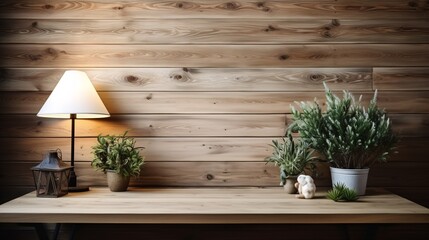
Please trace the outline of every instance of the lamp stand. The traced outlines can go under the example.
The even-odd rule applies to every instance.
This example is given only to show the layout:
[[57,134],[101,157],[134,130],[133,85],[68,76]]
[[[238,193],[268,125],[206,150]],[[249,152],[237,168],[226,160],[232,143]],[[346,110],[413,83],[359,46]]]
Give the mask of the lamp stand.
[[75,124],[76,114],[70,114],[71,124],[71,165],[73,168],[71,169],[69,183],[68,191],[71,192],[80,192],[89,191],[89,187],[87,186],[77,186],[77,177],[75,171],[74,162],[74,158],[75,138]]

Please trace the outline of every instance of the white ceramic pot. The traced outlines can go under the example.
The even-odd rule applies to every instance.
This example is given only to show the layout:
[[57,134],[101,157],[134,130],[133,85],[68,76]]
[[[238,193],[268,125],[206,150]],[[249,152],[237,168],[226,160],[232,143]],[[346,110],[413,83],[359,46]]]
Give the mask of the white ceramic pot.
[[366,188],[368,175],[369,171],[369,168],[363,169],[345,169],[330,167],[332,183],[333,186],[338,183],[343,183],[347,187],[356,190],[356,192],[360,195],[365,195]]

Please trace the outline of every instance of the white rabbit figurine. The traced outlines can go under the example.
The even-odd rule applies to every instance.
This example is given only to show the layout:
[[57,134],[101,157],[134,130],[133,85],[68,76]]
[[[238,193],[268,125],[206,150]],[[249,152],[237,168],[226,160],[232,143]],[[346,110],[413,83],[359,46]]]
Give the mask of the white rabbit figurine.
[[312,199],[315,195],[316,189],[316,187],[313,180],[311,176],[307,175],[299,175],[297,179],[297,183],[295,183],[295,186],[298,190],[298,195],[295,196],[298,198]]

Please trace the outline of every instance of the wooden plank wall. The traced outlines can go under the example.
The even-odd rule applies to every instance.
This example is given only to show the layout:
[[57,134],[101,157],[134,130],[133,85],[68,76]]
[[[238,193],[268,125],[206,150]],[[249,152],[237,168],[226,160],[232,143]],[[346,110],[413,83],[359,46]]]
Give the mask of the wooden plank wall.
[[[105,185],[105,176],[90,167],[91,149],[98,134],[119,134],[126,130],[145,148],[143,152],[147,160],[141,177],[132,182],[138,186],[278,186],[278,170],[262,160],[271,153],[270,140],[282,137],[290,119],[290,105],[295,101],[311,101],[316,97],[323,100],[323,80],[334,90],[348,89],[369,99],[375,90],[379,89],[379,103],[390,113],[395,129],[402,136],[399,151],[388,163],[372,168],[368,185],[386,187],[429,207],[429,164],[427,154],[429,137],[429,2],[416,0],[324,0],[314,1],[190,0],[186,1],[124,0],[83,1],[41,0],[1,0],[0,7],[0,184],[2,202],[34,189],[30,168],[42,159],[43,154],[50,149],[62,148],[65,159],[69,160],[70,122],[66,120],[37,118],[36,114],[66,69],[81,69],[88,73],[112,117],[108,119],[77,120],[76,166],[80,184]],[[315,182],[320,186],[329,186],[329,174],[322,170],[323,175]]]

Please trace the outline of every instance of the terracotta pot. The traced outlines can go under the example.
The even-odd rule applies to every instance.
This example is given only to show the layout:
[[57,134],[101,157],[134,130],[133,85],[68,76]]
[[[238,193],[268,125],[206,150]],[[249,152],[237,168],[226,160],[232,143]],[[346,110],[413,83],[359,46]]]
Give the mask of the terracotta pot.
[[123,176],[111,170],[107,170],[106,175],[107,173],[107,182],[109,187],[112,192],[117,192],[126,191],[128,187],[130,179],[130,177],[128,176]]
[[291,194],[295,194],[297,193],[297,189],[295,188],[295,184],[297,181],[297,176],[290,176],[286,178],[286,181],[284,185],[284,189],[287,193]]

